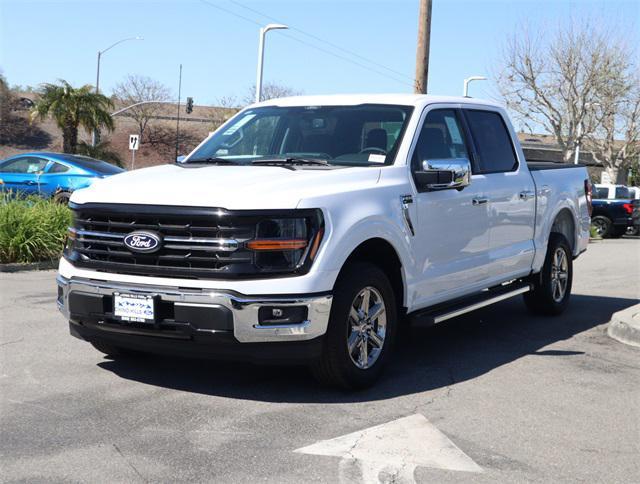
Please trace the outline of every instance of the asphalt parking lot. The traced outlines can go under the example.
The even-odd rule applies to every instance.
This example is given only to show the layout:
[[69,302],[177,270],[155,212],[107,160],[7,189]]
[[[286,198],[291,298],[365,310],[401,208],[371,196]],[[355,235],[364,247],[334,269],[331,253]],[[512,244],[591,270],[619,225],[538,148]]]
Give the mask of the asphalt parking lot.
[[432,328],[414,328],[401,339],[394,364],[375,388],[352,394],[319,387],[304,368],[273,367],[149,357],[112,361],[68,334],[67,324],[55,308],[54,271],[0,274],[0,431],[0,479],[4,482],[294,482],[585,482],[640,482],[640,351],[607,338],[605,327],[612,313],[637,303],[640,295],[640,240],[620,239],[594,243],[575,263],[574,296],[569,310],[560,318],[548,319],[529,316],[517,298]]

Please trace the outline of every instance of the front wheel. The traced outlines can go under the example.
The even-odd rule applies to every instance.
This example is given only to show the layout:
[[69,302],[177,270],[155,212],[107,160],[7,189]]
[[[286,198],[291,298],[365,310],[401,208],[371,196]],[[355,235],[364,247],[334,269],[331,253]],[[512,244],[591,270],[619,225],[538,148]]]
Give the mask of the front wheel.
[[322,355],[320,359],[311,366],[314,376],[322,383],[349,389],[365,388],[372,385],[380,376],[389,357],[396,334],[397,320],[396,304],[393,289],[386,274],[377,266],[367,263],[354,263],[347,267],[335,285],[330,319]]
[[535,314],[552,315],[559,315],[565,310],[569,302],[572,284],[572,255],[568,241],[561,233],[551,233],[549,240],[545,261],[541,272],[533,277],[533,289],[523,295],[525,303],[530,311]]

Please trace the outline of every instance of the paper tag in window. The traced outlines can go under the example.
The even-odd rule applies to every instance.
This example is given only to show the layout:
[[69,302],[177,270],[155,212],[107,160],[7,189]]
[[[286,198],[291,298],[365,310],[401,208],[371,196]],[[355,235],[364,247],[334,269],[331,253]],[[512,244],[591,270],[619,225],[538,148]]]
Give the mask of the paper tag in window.
[[386,159],[386,156],[381,154],[370,154],[368,160],[369,162],[374,163],[384,163]]

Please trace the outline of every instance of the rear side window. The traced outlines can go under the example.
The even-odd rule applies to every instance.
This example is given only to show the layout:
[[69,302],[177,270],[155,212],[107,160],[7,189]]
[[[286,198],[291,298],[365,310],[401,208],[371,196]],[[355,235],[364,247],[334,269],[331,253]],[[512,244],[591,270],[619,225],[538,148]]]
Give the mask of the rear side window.
[[59,163],[54,163],[52,167],[49,169],[48,173],[53,174],[66,173],[64,172],[70,171],[68,167]]
[[615,192],[615,198],[618,199],[625,199],[632,198],[630,191],[627,187],[616,187]]
[[475,144],[479,157],[478,164],[480,173],[492,173],[513,171],[517,169],[517,160],[508,130],[500,114],[496,112],[476,110],[465,110],[466,116]]

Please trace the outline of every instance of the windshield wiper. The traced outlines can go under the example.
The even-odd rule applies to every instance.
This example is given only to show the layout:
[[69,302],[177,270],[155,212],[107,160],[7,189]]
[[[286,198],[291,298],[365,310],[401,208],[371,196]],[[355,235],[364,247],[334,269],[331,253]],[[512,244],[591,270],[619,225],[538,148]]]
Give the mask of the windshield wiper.
[[184,164],[197,163],[217,164],[222,165],[236,165],[241,164],[236,161],[228,159],[216,157],[208,157],[204,158],[196,158],[190,159]]
[[313,165],[328,166],[329,164],[328,160],[310,158],[294,157],[288,157],[284,158],[261,159],[252,161],[252,164],[277,165]]

